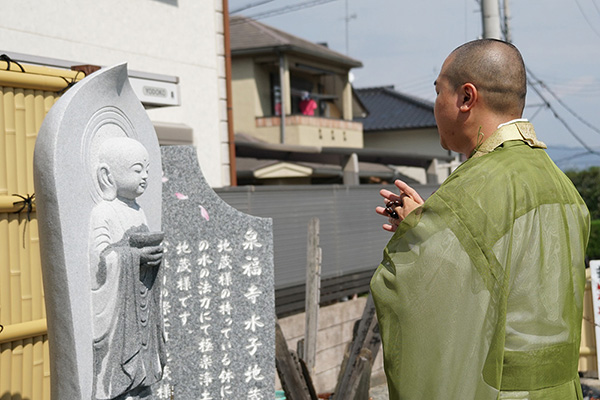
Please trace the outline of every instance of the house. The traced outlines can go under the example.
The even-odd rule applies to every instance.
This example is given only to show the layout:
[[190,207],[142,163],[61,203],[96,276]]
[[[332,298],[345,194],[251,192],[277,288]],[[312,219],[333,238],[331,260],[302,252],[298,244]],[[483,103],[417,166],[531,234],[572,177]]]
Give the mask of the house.
[[441,147],[433,110],[433,103],[396,91],[393,86],[376,87],[356,89],[355,94],[368,111],[366,116],[355,117],[355,121],[363,123],[365,149],[387,151],[391,149],[403,153],[426,157],[431,161],[427,168],[402,165],[397,166],[398,171],[413,178],[420,183],[441,183],[458,164],[458,154],[452,152]]
[[[362,183],[392,181],[396,178],[417,182],[390,165],[405,165],[422,170],[429,167],[435,157],[426,154],[394,151],[365,146],[362,118],[371,112],[353,89],[348,75],[351,69],[361,67],[361,62],[334,51],[323,45],[307,41],[257,21],[239,16],[230,17],[232,72],[232,98],[237,162],[238,183],[255,185],[274,184]],[[314,113],[307,115],[302,105],[307,97],[315,101]]]
[[[254,20],[234,15],[230,20],[232,71],[232,91],[234,115],[233,119],[236,133],[249,134],[268,143],[279,143],[291,145],[300,145],[362,148],[362,125],[353,121],[353,99],[349,73],[352,68],[362,67],[362,63],[328,48],[324,45],[312,43]],[[307,96],[317,107],[311,112],[301,109]]]

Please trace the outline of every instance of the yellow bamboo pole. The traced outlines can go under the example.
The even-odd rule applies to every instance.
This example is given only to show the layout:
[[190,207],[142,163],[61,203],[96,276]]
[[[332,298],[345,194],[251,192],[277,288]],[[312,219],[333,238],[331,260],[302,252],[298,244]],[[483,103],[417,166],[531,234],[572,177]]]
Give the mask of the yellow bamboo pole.
[[23,399],[32,399],[33,371],[33,338],[28,338],[23,340],[23,368],[21,372],[22,376],[22,386],[21,395]]
[[43,392],[43,396],[44,394],[43,400],[50,400],[51,386],[50,364],[49,359],[50,361],[49,350],[49,344],[47,335],[45,335],[43,344],[44,354],[44,371]]
[[59,92],[68,87],[68,86],[72,79],[66,78],[66,80],[61,77],[29,74],[18,72],[0,70],[0,86],[7,86],[28,89],[41,89],[55,92]]
[[6,158],[6,184],[7,194],[16,193],[17,188],[16,175],[12,166],[16,166],[16,155],[15,153],[16,149],[15,138],[16,136],[14,104],[14,89],[10,88],[5,88],[4,99],[5,138],[5,150],[4,154]]
[[[21,89],[15,89],[15,145],[17,162],[15,174],[16,173],[17,193],[27,192],[29,177],[28,171],[32,168],[28,167],[27,141],[26,136],[27,132],[25,95],[26,96],[25,90]],[[27,232],[28,218],[17,218],[18,232],[18,236],[14,238],[17,245],[18,253],[18,261],[20,273],[21,307],[21,321],[26,322],[32,320],[31,270],[29,260],[29,249],[27,237]],[[24,357],[27,355],[26,351],[26,347],[24,344]],[[24,366],[27,368],[31,367],[31,364]],[[28,360],[24,358],[25,362]]]
[[28,170],[26,148],[26,134],[25,111],[25,93],[23,89],[17,88],[15,91],[14,99],[15,125],[15,147],[16,165],[14,163],[16,179],[16,193],[20,193],[27,192],[27,181],[28,177],[27,170]]
[[[24,200],[18,196],[8,195],[0,195],[0,213],[14,213],[21,209],[23,205],[22,203]],[[15,193],[20,194],[25,197],[34,193]],[[27,213],[27,206],[20,212]],[[36,210],[35,209],[35,203],[33,203],[32,211]]]
[[46,93],[41,90],[36,90],[34,93],[35,127],[36,136],[40,128],[45,117],[46,113],[44,105]]
[[6,325],[5,324],[4,329],[0,334],[0,344],[4,344],[14,342],[20,340],[33,338],[47,333],[47,324],[46,319],[40,319],[16,324]]
[[4,344],[0,344],[0,386],[2,395],[7,392],[10,393],[12,389],[11,385],[12,377],[12,348],[11,343],[6,343]]
[[46,96],[44,100],[44,115],[47,114],[56,101],[58,100],[59,96],[54,96],[55,94],[51,92],[46,92]]
[[32,392],[31,399],[42,399],[43,391],[43,380],[44,376],[43,371],[44,362],[43,343],[43,336],[38,336],[34,338],[33,347],[33,360],[32,381]]
[[19,233],[19,229],[18,220],[11,215],[8,216],[9,224],[9,261],[8,268],[10,272],[11,312],[11,319],[10,324],[21,323],[22,322],[21,286],[21,270],[19,262],[19,256],[18,241],[15,239]]
[[23,382],[23,344],[22,340],[18,340],[13,342],[12,347],[12,357],[11,386],[13,391],[17,392],[22,390]]
[[26,177],[26,187],[25,191],[28,193],[34,193],[33,170],[33,158],[36,139],[38,130],[36,126],[35,94],[33,90],[26,90],[24,93],[24,111],[25,133]]
[[6,90],[2,87],[0,87],[0,196],[8,194],[7,183],[7,168],[6,159],[4,156],[6,153],[6,128],[4,99]]
[[[18,219],[13,214],[9,214],[7,219],[8,221],[8,262],[7,266],[10,271],[10,285],[11,297],[10,301],[11,313],[11,320],[2,322],[5,324],[13,324],[22,322],[21,311],[21,292],[20,288],[21,270],[19,262],[19,251],[18,247],[19,223]],[[8,88],[5,91],[4,101],[6,142],[6,155],[7,166],[13,166],[11,169],[7,168],[7,188],[9,192],[15,193],[18,189],[17,179],[17,174],[14,167],[17,165],[17,155],[15,109],[15,90]]]
[[38,319],[45,318],[45,306],[43,296],[43,286],[39,242],[38,223],[36,214],[33,213],[28,228],[30,231],[30,259],[32,282],[32,303],[33,307],[32,312],[32,319]]
[[11,323],[11,284],[9,264],[9,249],[8,226],[8,215],[0,212],[0,323],[5,324]]
[[[41,311],[43,307],[41,293],[41,270],[39,254],[39,238],[37,227],[36,214],[32,213],[29,221],[25,222],[26,238],[25,248],[27,249],[28,269],[29,276],[27,280],[28,284],[31,308],[30,320],[44,318]],[[34,193],[33,170],[33,157],[38,128],[36,122],[36,116],[38,113],[36,109],[36,94],[32,89],[25,92],[25,143],[27,162],[27,193]]]
[[[19,301],[21,310],[20,321],[29,322],[32,318],[32,310],[31,279],[28,250],[26,246],[26,230],[27,218],[22,218],[18,215],[15,220],[18,236],[13,236],[12,247],[16,247],[17,263],[19,272],[20,298],[13,298],[13,301]],[[27,191],[28,173],[26,139],[26,129],[25,90],[21,88],[16,88],[14,94],[15,130],[15,147],[16,165],[14,165],[16,178],[16,193]],[[15,374],[19,374],[21,383],[20,392],[23,398],[31,398],[31,371],[33,363],[32,344],[31,338],[25,338],[20,341],[20,354],[15,354],[21,361],[20,371],[16,369]]]
[[[39,246],[39,234],[36,214],[32,214],[30,236],[30,240],[32,275],[33,279],[32,283],[33,305],[33,319],[45,318],[45,307],[43,293],[41,262]],[[36,137],[46,114],[44,103],[44,92],[39,90],[34,92],[33,108],[34,130]],[[53,98],[53,94],[47,94]]]
[[[39,75],[53,77],[64,77],[70,80],[74,79],[77,81],[83,79],[85,76],[84,72],[67,70],[63,69],[51,68],[20,63],[25,71],[25,74],[30,75]],[[19,73],[20,74],[24,74],[19,66],[14,63],[10,63],[10,68],[6,61],[0,61],[0,69]]]

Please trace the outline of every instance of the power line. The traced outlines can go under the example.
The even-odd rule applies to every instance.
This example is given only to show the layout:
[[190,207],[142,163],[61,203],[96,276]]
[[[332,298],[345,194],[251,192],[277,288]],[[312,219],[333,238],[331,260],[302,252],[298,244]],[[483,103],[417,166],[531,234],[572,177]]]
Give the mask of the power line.
[[279,8],[274,9],[260,13],[248,16],[242,20],[232,22],[232,24],[243,23],[249,20],[256,20],[276,16],[308,8],[317,6],[339,0],[311,0],[291,6],[287,6]]
[[555,110],[550,103],[529,78],[528,79],[529,84],[530,82],[530,86],[536,93],[545,104],[548,109],[550,109],[556,119],[560,121],[567,130],[589,153],[594,154],[600,156],[600,152],[598,152],[589,147],[585,141],[578,135],[575,132],[559,114]]
[[552,95],[556,99],[558,103],[562,106],[577,119],[585,125],[600,135],[600,129],[599,129],[588,122],[579,115],[560,99],[546,84],[535,76],[529,68],[527,68],[527,72],[538,84]]
[[233,14],[252,8],[274,1],[275,0],[264,0],[254,3],[250,3],[246,5],[236,9],[232,10],[230,10],[230,15]]
[[592,2],[592,3],[600,15],[600,9],[596,3],[595,0],[591,0]]
[[579,2],[579,0],[576,0],[576,3],[581,13],[588,24],[592,30],[596,35],[600,37],[600,33],[597,31],[596,30],[591,22],[588,18],[586,14],[582,8]]

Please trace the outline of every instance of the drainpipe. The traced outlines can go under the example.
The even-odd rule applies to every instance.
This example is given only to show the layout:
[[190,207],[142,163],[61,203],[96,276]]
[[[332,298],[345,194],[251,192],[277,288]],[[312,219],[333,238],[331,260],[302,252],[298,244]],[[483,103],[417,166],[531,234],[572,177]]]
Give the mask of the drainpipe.
[[225,76],[226,86],[226,99],[227,117],[228,139],[230,170],[230,186],[237,186],[236,158],[235,147],[235,141],[233,121],[232,103],[231,76],[231,59],[230,36],[228,0],[222,0],[224,35]]
[[280,125],[280,143],[283,144],[285,143],[285,124],[286,106],[287,102],[286,101],[287,91],[285,85],[285,57],[283,53],[279,53],[279,67],[280,89],[280,102],[281,106]]

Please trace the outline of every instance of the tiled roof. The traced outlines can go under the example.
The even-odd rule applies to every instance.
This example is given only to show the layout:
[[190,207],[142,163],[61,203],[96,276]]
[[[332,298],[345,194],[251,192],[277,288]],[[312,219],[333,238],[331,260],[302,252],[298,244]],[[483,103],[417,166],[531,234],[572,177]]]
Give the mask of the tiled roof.
[[436,124],[433,111],[433,103],[428,101],[404,94],[394,90],[394,86],[378,87],[355,89],[355,93],[367,109],[369,114],[364,118],[355,118],[355,121],[363,123],[363,130],[366,134],[370,131],[410,129],[419,128],[435,128]]
[[293,51],[319,57],[350,67],[361,67],[362,63],[359,61],[332,50],[325,46],[308,41],[257,21],[241,16],[232,16],[230,19],[230,43],[232,55],[265,52],[273,52],[274,50]]

